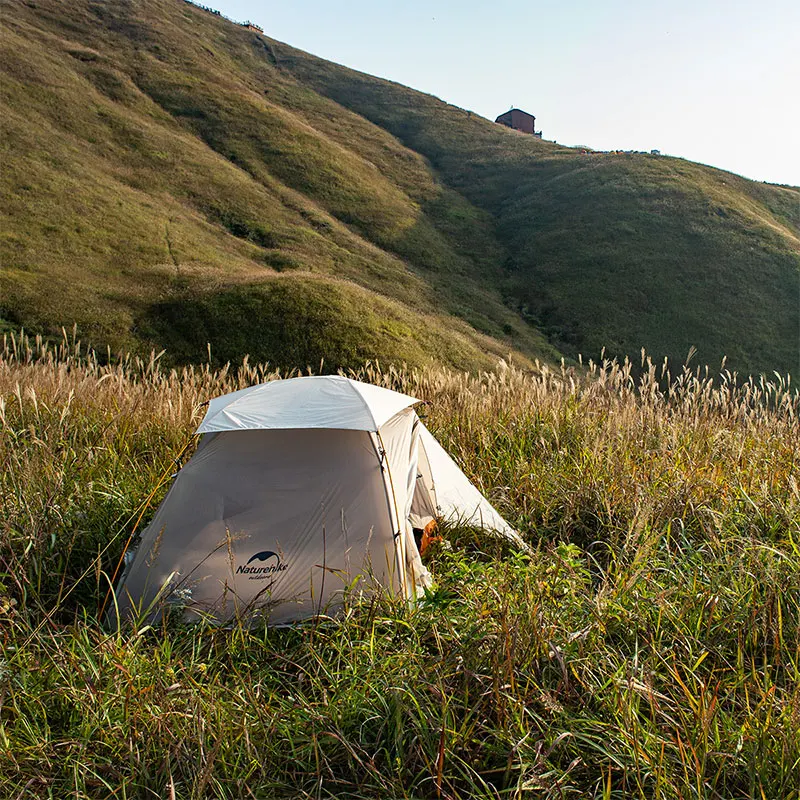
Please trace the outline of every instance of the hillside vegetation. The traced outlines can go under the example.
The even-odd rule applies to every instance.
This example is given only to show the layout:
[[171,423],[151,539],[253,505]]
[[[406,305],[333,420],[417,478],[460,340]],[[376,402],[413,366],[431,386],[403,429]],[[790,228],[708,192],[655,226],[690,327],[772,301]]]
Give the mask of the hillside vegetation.
[[67,6],[54,0],[2,0],[0,69],[3,215],[0,221],[0,325],[51,334],[76,322],[92,342],[142,351],[164,346],[175,363],[211,357],[220,363],[250,353],[278,365],[356,366],[368,358],[422,364],[433,360],[464,368],[481,368],[512,352],[517,360],[616,354],[648,352],[682,361],[694,345],[702,362],[718,364],[724,354],[737,371],[794,371],[800,362],[798,290],[800,286],[800,194],[796,188],[763,185],[682,160],[641,155],[586,154],[514,132],[424,94],[323,61],[179,0],[77,0]]
[[514,553],[476,532],[452,527],[428,563],[437,583],[425,602],[411,610],[386,600],[352,605],[340,619],[278,630],[169,625],[106,630],[98,620],[124,545],[151,517],[168,486],[175,458],[192,453],[192,432],[209,397],[281,376],[265,364],[218,372],[205,366],[170,372],[154,358],[105,364],[70,340],[58,347],[14,339],[0,353],[0,793],[15,798],[65,797],[550,798],[800,798],[800,397],[779,383],[712,381],[697,371],[668,376],[646,362],[637,383],[629,365],[603,364],[584,376],[566,370],[525,373],[512,368],[472,377],[438,368],[411,371],[366,369],[352,375],[425,398],[426,422],[472,478],[531,544],[531,554]]

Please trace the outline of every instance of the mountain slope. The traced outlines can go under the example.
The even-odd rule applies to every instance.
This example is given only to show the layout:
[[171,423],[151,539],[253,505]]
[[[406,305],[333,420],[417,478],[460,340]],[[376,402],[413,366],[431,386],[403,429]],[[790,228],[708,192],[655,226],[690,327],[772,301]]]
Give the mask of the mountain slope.
[[726,355],[735,368],[791,370],[800,368],[800,193],[797,188],[760,184],[723,171],[682,160],[646,154],[585,153],[552,145],[501,127],[430,97],[313,57],[273,41],[272,46],[282,67],[314,88],[395,134],[402,142],[428,158],[442,180],[496,220],[498,236],[508,248],[506,292],[508,299],[567,352],[635,354],[643,345],[653,354],[683,358],[691,346],[698,347],[702,359],[713,364]]
[[487,365],[511,349],[530,357],[639,351],[680,358],[695,344],[703,360],[716,361],[726,352],[739,370],[787,370],[797,367],[798,191],[766,186],[684,161],[644,156],[588,155],[520,135],[430,97],[314,58],[179,0],[75,2],[5,0],[2,6],[2,265],[0,319],[48,332],[77,320],[85,337],[117,347],[165,347],[176,361],[204,358],[208,341],[219,361],[251,354],[289,365],[326,361],[334,367],[373,357],[418,363],[435,358],[465,368]]
[[[237,358],[247,352],[285,364],[328,362],[346,366],[374,356],[417,363],[433,358],[464,367],[488,365],[515,345],[488,339],[475,328],[501,336],[503,326],[516,333],[515,344],[529,353],[551,356],[554,350],[503,306],[498,292],[473,282],[491,237],[490,223],[454,193],[444,190],[419,158],[364,121],[322,97],[312,99],[339,124],[370,129],[360,139],[416,168],[403,173],[435,205],[463,216],[460,226],[470,256],[461,255],[422,213],[416,201],[388,179],[365,156],[326,137],[297,114],[264,100],[252,75],[226,54],[241,49],[242,29],[183,3],[75,4],[67,18],[59,4],[26,5],[8,2],[4,7],[3,94],[4,189],[2,314],[13,323],[47,330],[77,320],[86,336],[118,346],[163,346],[183,360],[202,357],[209,340],[218,359]],[[445,298],[424,276],[425,268],[439,277],[446,266],[457,279]],[[312,94],[288,78],[286,96]],[[204,36],[213,47],[197,55],[196,40]],[[403,255],[416,249],[424,255],[412,263]],[[183,29],[196,19],[200,30],[190,35]],[[446,315],[474,316],[471,325]]]

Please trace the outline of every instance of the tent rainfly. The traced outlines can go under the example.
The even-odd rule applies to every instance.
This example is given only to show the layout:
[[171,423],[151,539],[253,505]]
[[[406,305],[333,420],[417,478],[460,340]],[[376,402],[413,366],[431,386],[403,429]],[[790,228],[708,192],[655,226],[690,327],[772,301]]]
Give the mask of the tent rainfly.
[[185,620],[204,618],[220,623],[236,617],[259,616],[276,625],[336,612],[349,589],[369,593],[376,585],[414,601],[430,583],[412,532],[436,518],[450,519],[494,531],[522,546],[521,538],[471,483],[419,419],[413,408],[416,398],[340,376],[318,376],[273,381],[212,399],[197,434],[203,434],[195,454],[182,468],[131,557],[116,593],[118,615],[158,618],[166,604],[180,607]]

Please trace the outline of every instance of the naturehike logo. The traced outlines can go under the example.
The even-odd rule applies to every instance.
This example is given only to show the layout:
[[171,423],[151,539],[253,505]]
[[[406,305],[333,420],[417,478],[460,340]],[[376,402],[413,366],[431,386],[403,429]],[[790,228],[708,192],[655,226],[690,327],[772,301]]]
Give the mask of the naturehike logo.
[[[277,574],[287,569],[287,565],[282,563],[280,556],[273,551],[263,551],[252,555],[244,566],[237,566],[236,575],[247,575],[249,580],[261,580]],[[263,563],[270,562],[263,566],[256,565],[250,566],[255,561]]]

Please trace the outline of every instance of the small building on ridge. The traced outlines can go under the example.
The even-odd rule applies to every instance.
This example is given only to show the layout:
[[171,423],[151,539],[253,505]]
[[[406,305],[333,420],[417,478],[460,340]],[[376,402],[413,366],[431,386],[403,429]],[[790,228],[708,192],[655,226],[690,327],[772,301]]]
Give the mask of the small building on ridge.
[[519,109],[514,108],[497,117],[495,122],[519,131],[541,137],[541,132],[535,132],[535,117],[528,113]]

